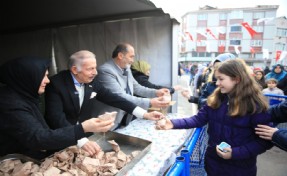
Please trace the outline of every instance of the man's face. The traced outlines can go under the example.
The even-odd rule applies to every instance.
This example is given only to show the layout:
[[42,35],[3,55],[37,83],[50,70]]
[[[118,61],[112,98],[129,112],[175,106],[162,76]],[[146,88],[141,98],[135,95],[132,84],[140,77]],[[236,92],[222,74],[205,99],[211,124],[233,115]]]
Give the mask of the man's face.
[[124,55],[125,54],[121,53],[122,54],[122,58],[121,63],[123,64],[121,64],[123,68],[130,68],[131,65],[134,61],[135,55],[134,48],[132,47],[128,47],[128,52]]
[[85,58],[82,63],[81,68],[81,70],[77,70],[76,66],[73,66],[73,73],[75,77],[79,83],[88,83],[92,82],[96,75],[97,75],[97,71],[96,69],[97,65],[96,60],[95,58]]

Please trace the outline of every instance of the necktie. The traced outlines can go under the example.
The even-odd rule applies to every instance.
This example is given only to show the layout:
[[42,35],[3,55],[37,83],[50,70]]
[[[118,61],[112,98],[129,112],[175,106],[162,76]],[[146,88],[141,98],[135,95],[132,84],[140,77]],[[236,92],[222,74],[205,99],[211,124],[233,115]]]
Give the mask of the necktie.
[[84,85],[82,84],[77,83],[79,84],[75,84],[76,89],[79,95],[79,102],[80,108],[81,108],[84,98]]
[[125,69],[127,68],[123,69],[123,75],[127,77],[127,82],[126,87],[125,91],[126,89],[126,93],[131,95],[131,93],[130,89],[128,85],[128,71]]
[[[126,93],[131,95],[131,94],[128,84],[128,71],[125,69],[123,69],[123,76],[126,76],[126,82],[127,80],[126,84],[126,88],[125,89]],[[122,119],[120,126],[127,126],[129,123],[128,119],[127,121],[129,115],[126,111]]]

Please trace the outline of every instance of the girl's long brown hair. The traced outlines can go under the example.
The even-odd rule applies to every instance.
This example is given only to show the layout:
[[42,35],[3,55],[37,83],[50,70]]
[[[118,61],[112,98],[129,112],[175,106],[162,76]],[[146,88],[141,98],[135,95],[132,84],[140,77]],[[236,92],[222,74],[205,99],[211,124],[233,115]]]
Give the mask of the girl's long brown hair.
[[[242,116],[248,114],[261,113],[259,112],[267,111],[268,105],[267,99],[261,92],[260,88],[248,70],[248,67],[242,59],[235,59],[233,60],[229,60],[224,62],[217,68],[216,72],[219,72],[239,81],[231,91],[228,95],[229,99],[229,106],[228,115],[233,116]],[[217,88],[208,98],[207,105],[215,109],[219,108],[225,96],[220,92],[220,88]]]

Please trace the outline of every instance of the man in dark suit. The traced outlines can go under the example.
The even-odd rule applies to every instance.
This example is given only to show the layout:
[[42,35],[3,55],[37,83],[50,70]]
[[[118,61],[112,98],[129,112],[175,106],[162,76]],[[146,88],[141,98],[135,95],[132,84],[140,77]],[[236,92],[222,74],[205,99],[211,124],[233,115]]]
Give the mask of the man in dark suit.
[[[103,87],[97,82],[94,79],[97,74],[96,66],[97,66],[95,55],[89,51],[83,50],[73,54],[70,58],[69,63],[69,70],[64,70],[50,78],[50,83],[47,87],[45,97],[45,117],[49,126],[53,129],[57,129],[64,126],[68,126],[80,123],[87,119],[92,118],[91,110],[94,99],[96,99],[102,102],[122,109],[140,118],[144,118],[152,120],[157,120],[163,115],[157,112],[147,113],[147,111],[139,107],[127,100],[111,92]],[[87,151],[94,147],[90,143],[87,138],[84,138],[78,141],[78,146]]]

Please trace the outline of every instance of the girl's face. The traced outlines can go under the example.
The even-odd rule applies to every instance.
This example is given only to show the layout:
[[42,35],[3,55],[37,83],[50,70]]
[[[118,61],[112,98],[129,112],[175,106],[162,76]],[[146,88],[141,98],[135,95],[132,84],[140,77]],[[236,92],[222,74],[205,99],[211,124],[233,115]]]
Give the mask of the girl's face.
[[264,75],[260,72],[256,72],[255,76],[257,80],[261,80],[261,79],[263,76]]
[[238,81],[237,81],[234,79],[228,76],[217,71],[216,71],[215,75],[217,79],[216,84],[220,89],[221,93],[226,94],[230,93],[233,88],[234,88]]

